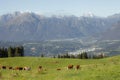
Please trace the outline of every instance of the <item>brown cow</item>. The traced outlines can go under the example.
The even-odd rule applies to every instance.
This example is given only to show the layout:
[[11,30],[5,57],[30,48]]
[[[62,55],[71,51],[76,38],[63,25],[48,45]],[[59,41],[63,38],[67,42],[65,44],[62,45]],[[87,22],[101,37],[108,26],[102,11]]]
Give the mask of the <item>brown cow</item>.
[[23,67],[15,67],[14,70],[23,70]]
[[12,70],[14,68],[10,66],[10,67],[7,68],[10,70]]
[[72,65],[68,65],[68,69],[73,69],[74,66]]
[[58,68],[57,67],[57,71],[60,71],[62,69]]
[[8,67],[5,66],[1,66],[2,69],[6,69]]
[[42,66],[37,67],[40,69],[42,69]]
[[80,69],[80,65],[76,65],[76,70]]

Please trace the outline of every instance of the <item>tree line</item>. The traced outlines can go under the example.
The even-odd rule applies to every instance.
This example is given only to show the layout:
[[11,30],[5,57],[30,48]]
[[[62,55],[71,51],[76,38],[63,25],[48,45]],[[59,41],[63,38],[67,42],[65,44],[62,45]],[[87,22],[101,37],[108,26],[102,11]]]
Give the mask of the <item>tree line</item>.
[[7,48],[3,47],[0,48],[0,58],[11,57],[17,57],[24,56],[24,47],[23,46],[11,47],[11,46]]
[[[56,57],[59,58],[70,58],[83,59],[99,59],[107,57],[107,56],[102,53],[97,55],[98,54],[94,55],[96,54],[92,55],[90,55],[86,52],[81,52],[83,53],[72,55],[74,54],[67,54],[69,53],[64,54],[60,54]],[[55,59],[55,56],[54,57]]]

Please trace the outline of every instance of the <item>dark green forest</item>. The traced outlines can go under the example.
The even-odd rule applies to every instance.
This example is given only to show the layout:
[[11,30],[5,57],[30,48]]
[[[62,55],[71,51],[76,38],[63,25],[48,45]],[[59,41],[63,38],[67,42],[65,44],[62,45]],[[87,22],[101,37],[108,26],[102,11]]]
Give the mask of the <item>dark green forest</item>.
[[0,48],[0,58],[11,57],[17,57],[24,56],[24,47],[22,46],[18,46],[16,47],[10,47],[6,48],[4,47]]

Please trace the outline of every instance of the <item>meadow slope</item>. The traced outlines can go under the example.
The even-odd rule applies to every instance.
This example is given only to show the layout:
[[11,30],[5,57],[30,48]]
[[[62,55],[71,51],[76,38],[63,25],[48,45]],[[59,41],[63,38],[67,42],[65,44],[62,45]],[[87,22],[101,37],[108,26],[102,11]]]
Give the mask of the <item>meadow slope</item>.
[[[112,57],[103,59],[88,59],[84,60],[78,59],[66,59],[48,58],[30,57],[24,57],[6,58],[0,58],[0,65],[10,66],[14,67],[19,66],[23,66],[21,67],[27,66],[31,67],[31,70],[29,71],[25,71],[7,70],[0,69],[0,80],[120,80],[120,56],[114,56],[116,57]],[[79,64],[82,67],[78,70],[73,69],[71,70],[67,70],[67,66],[70,64],[77,65]],[[39,71],[38,70],[38,66],[40,66],[40,64],[43,68],[43,70]],[[62,70],[55,70],[59,68]]]

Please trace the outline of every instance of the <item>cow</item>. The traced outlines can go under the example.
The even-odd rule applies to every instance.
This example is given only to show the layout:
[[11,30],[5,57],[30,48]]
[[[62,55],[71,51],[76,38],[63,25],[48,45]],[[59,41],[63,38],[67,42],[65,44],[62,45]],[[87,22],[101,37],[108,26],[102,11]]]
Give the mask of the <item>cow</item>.
[[38,69],[42,69],[42,66],[39,66]]
[[13,67],[9,66],[11,67],[8,67],[9,70],[13,70]]
[[42,71],[42,66],[39,66],[38,69],[38,71]]
[[80,65],[76,65],[76,70],[80,69]]
[[8,67],[5,66],[1,66],[2,69],[6,69]]
[[60,71],[62,69],[58,68],[57,67],[57,71]]
[[15,67],[14,70],[23,70],[23,67]]
[[30,70],[32,69],[29,67],[24,67],[23,70],[31,71]]
[[68,65],[68,69],[73,69],[74,66],[72,65]]

